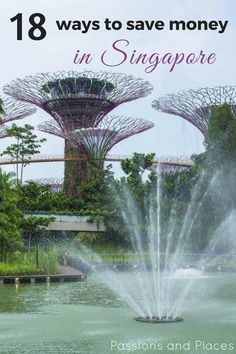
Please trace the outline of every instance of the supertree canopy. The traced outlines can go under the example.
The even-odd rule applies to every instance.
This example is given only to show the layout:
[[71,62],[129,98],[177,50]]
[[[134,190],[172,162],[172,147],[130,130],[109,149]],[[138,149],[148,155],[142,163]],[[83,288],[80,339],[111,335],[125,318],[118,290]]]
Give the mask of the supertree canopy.
[[232,107],[233,111],[236,111],[236,86],[220,86],[213,88],[200,88],[195,90],[183,91],[176,94],[169,94],[162,97],[158,99],[153,101],[153,108],[159,111],[179,116],[193,124],[196,127],[205,135],[207,131],[208,127],[208,122],[214,111],[218,106],[224,103],[229,103]]
[[46,122],[39,125],[39,130],[62,137],[70,141],[74,145],[80,147],[89,160],[95,160],[98,165],[102,166],[105,158],[110,149],[119,142],[131,136],[145,131],[153,127],[155,125],[148,121],[141,119],[128,117],[114,116],[107,116],[95,127],[77,129],[72,132],[68,133],[63,132],[57,124],[53,121]]
[[156,173],[169,173],[174,174],[182,172],[191,169],[193,165],[193,161],[190,159],[186,157],[180,156],[181,157],[174,156],[170,156],[162,159],[160,158],[158,159],[158,163],[155,163],[148,169]]
[[2,99],[3,103],[3,108],[4,112],[0,114],[0,138],[8,137],[7,136],[7,126],[5,126],[5,124],[10,122],[24,118],[36,112],[35,108],[27,104],[13,100],[9,98],[4,98]]
[[123,103],[131,101],[150,94],[152,90],[152,86],[149,82],[123,74],[99,72],[100,73],[68,71],[70,72],[43,73],[33,76],[29,76],[23,79],[15,79],[11,84],[4,86],[4,92],[19,100],[28,102],[34,104],[48,112],[63,128],[71,131],[76,129],[89,127],[97,125],[101,119],[113,109]]
[[[77,129],[97,127],[103,118],[112,110],[121,104],[127,102],[143,97],[151,93],[153,87],[150,83],[139,78],[123,74],[99,72],[100,73],[68,71],[70,72],[43,73],[33,76],[29,76],[24,79],[16,79],[11,84],[4,86],[4,92],[18,100],[24,101],[35,105],[43,109],[51,115],[64,134],[68,133]],[[65,177],[64,188],[67,193],[74,195],[78,185],[82,181],[86,178],[86,161],[65,161]],[[67,139],[65,146],[65,156],[71,155],[80,156],[81,153],[78,148],[74,148]]]
[[161,163],[160,165],[161,173],[167,173],[174,174],[182,172],[190,169],[191,167],[184,164],[165,163]]

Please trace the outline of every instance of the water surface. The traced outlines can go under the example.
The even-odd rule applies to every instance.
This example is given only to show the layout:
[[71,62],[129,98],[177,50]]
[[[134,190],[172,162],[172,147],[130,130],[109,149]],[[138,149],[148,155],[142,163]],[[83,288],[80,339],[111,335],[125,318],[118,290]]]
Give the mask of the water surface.
[[[198,353],[236,353],[236,274],[212,274],[201,277],[196,280],[183,309],[184,323],[156,325],[134,322],[135,313],[127,307],[125,303],[98,281],[96,275],[90,275],[85,283],[44,284],[0,285],[0,353],[14,354],[27,353],[55,354],[80,353],[93,354],[122,353]],[[198,340],[208,343],[226,343],[228,350],[209,350],[203,347],[195,347]],[[124,280],[132,286],[132,275],[123,273]],[[130,344],[137,345],[131,350],[127,350]],[[229,343],[234,344],[234,350],[230,350]],[[138,346],[143,346],[144,350],[136,350]],[[185,343],[185,347],[179,349],[179,346]],[[154,349],[154,344],[160,348]],[[187,279],[179,279],[180,282]]]

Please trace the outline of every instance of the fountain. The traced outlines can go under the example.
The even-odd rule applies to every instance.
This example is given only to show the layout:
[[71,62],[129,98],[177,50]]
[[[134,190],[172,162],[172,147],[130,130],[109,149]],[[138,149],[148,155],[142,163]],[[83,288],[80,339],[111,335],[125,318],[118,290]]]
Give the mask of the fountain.
[[[219,173],[214,174],[206,189],[204,189],[204,177],[201,177],[194,187],[191,204],[189,203],[183,222],[181,231],[177,238],[175,232],[175,221],[170,219],[165,243],[162,233],[161,224],[161,194],[162,182],[161,165],[157,172],[156,193],[155,197],[145,201],[147,231],[145,239],[139,226],[142,215],[134,200],[127,190],[120,198],[120,206],[125,224],[131,231],[130,236],[135,258],[126,280],[116,268],[102,267],[102,261],[98,254],[93,255],[98,266],[93,267],[99,279],[111,289],[131,307],[136,314],[134,318],[137,322],[161,324],[183,322],[182,314],[186,300],[196,281],[205,277],[203,271],[212,259],[212,255],[219,244],[222,233],[222,228],[226,230],[225,224],[231,223],[229,214],[212,236],[210,241],[206,246],[203,254],[198,256],[193,265],[189,263],[186,256],[189,252],[189,245],[193,226],[198,217],[204,203],[214,191],[221,178]],[[89,249],[83,247],[84,253],[92,253]],[[199,190],[204,191],[199,202]]]
[[[235,348],[236,315],[235,308],[236,278],[235,272],[224,272],[223,262],[215,263],[216,259],[213,255],[217,249],[222,250],[225,242],[229,243],[227,250],[235,251],[236,212],[231,210],[214,232],[202,256],[193,263],[187,256],[187,243],[192,239],[194,222],[198,217],[201,208],[205,209],[204,202],[213,193],[221,198],[222,192],[218,185],[220,174],[215,174],[199,200],[199,190],[204,184],[204,179],[200,179],[196,184],[182,224],[182,230],[176,236],[174,218],[169,220],[167,233],[161,219],[161,199],[164,189],[162,176],[159,172],[155,197],[146,201],[146,217],[149,225],[147,237],[143,240],[143,230],[139,228],[141,213],[134,200],[128,192],[123,196],[119,195],[124,218],[132,230],[131,239],[134,251],[127,268],[120,271],[118,266],[105,267],[100,256],[92,254],[96,264],[95,271],[89,275],[85,283],[77,283],[19,284],[0,286],[0,310],[1,348],[2,352],[22,353],[37,353],[78,352],[93,354],[111,352],[111,343],[115,352],[124,348],[137,347],[146,352],[148,345],[151,353],[160,351],[164,354],[174,350],[178,354],[184,353],[183,345],[187,343],[186,338],[195,352],[206,352],[205,346],[200,348],[201,339],[204,346],[213,343],[221,343],[228,348]],[[167,242],[163,244],[163,234],[165,233]],[[214,267],[215,272],[208,272],[209,267]],[[236,259],[232,252],[232,262],[236,263]],[[158,223],[164,227],[158,229]],[[87,253],[92,252],[84,248]],[[160,272],[158,277],[158,267]]]
[[145,317],[136,317],[134,318],[136,321],[150,323],[165,323],[182,322],[183,320],[184,319],[180,317],[176,317],[174,318],[170,316],[168,317],[163,316],[162,318],[156,317],[158,316],[154,316],[150,317],[149,316]]

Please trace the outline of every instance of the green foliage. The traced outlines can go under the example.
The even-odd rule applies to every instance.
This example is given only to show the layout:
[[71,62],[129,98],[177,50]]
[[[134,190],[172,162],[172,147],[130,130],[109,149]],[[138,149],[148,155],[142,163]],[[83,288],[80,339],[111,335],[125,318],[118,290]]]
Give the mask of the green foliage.
[[[110,165],[104,169],[98,168],[94,163],[86,164],[86,173],[88,177],[76,187],[76,197],[72,197],[63,192],[55,194],[51,192],[50,186],[44,186],[31,182],[26,185],[19,185],[15,187],[9,180],[4,182],[5,175],[1,173],[0,178],[0,197],[2,201],[0,212],[0,238],[2,254],[11,252],[19,248],[21,244],[20,239],[21,227],[28,244],[28,249],[31,250],[30,241],[38,243],[42,238],[43,230],[50,219],[46,218],[30,218],[19,223],[19,216],[16,205],[25,213],[43,212],[54,213],[72,213],[90,215],[90,221],[105,222],[107,232],[103,233],[80,233],[74,242],[100,247],[123,247],[130,248],[130,241],[129,228],[134,226],[123,222],[122,213],[129,217],[133,213],[130,204],[127,209],[127,200],[131,200],[137,207],[138,215],[135,225],[145,239],[147,230],[148,212],[150,205],[156,206],[157,177],[154,173],[150,172],[155,154],[141,154],[135,153],[131,159],[125,159],[121,164],[125,176],[115,181]],[[162,243],[165,244],[170,227],[174,225],[175,245],[181,231],[188,206],[192,201],[194,192],[194,209],[199,209],[191,230],[190,250],[199,251],[204,249],[211,235],[230,209],[236,208],[236,199],[234,191],[236,170],[236,118],[230,105],[225,104],[215,109],[210,121],[208,132],[205,140],[206,152],[192,157],[195,163],[192,169],[174,174],[165,172],[161,177],[161,209]],[[30,156],[38,152],[41,142],[33,133],[31,127],[19,128],[15,126],[10,134],[18,139],[16,144],[9,150],[12,157],[21,161],[26,153]],[[216,171],[220,172],[219,176],[212,191],[211,183]],[[33,145],[22,142],[30,136]],[[207,196],[205,199],[204,195],[208,189]],[[5,182],[9,187],[4,188]],[[11,238],[14,242],[8,242]]]
[[81,204],[80,213],[86,215],[91,215],[91,220],[94,221],[104,220],[108,218],[114,214],[116,209],[115,205],[113,205],[112,191],[112,187],[114,180],[114,176],[111,170],[111,166],[106,167],[105,169],[101,169],[97,167],[90,163],[89,168],[89,173],[91,177],[79,185],[78,190],[78,197]]
[[[4,111],[3,102],[1,98],[0,99],[0,114],[4,114],[5,112]],[[1,119],[0,118],[0,120],[1,120]]]
[[[127,176],[127,177],[121,180],[121,184],[125,184],[125,186],[136,200],[143,200],[144,195],[146,192],[146,188],[148,187],[148,183],[143,182],[142,178],[145,171],[149,169],[152,166],[155,155],[154,153],[148,154],[144,154],[134,153],[132,159],[126,159],[121,162],[121,166],[123,171]],[[151,178],[149,175],[149,181]]]
[[[34,127],[27,124],[23,127],[19,127],[14,123],[11,128],[7,129],[7,133],[9,137],[15,138],[16,142],[10,145],[3,151],[2,156],[6,155],[12,158],[17,161],[17,180],[23,181],[23,168],[30,162],[24,162],[26,156],[29,161],[33,155],[40,153],[40,148],[42,143],[44,143],[47,139],[38,139],[36,135],[33,133]],[[21,163],[21,174],[19,178],[18,164]]]
[[101,245],[106,242],[104,242],[105,236],[104,238],[104,233],[90,232],[79,232],[73,241],[75,246],[79,247],[82,244],[89,246]]
[[29,264],[23,265],[14,264],[4,263],[0,263],[0,275],[3,276],[8,276],[27,275],[40,274],[41,272],[41,270],[37,269],[35,265],[27,265]]
[[28,250],[30,251],[31,240],[33,239],[36,242],[38,242],[40,238],[43,233],[43,231],[50,223],[54,221],[55,217],[37,217],[33,216],[31,217],[24,217],[21,221],[21,226],[24,238],[28,241]]
[[28,243],[28,251],[30,254],[31,248],[31,242],[33,239],[33,243],[37,246],[35,247],[36,253],[36,260],[35,258],[37,268],[39,268],[39,246],[40,240],[43,236],[45,227],[46,227],[55,219],[52,217],[36,217],[32,216],[34,217],[26,217],[22,219],[22,223],[21,223],[23,231],[23,235],[25,239]]
[[39,217],[31,216],[33,217],[29,217],[22,219],[21,224],[22,229],[24,233],[31,233],[34,235],[36,235],[41,232],[41,230],[49,225],[55,218],[53,217]]
[[[119,180],[115,181],[113,189],[113,193],[114,203],[117,207],[116,212],[106,225],[108,234],[113,235],[114,243],[118,246],[125,246],[129,248],[131,247],[130,232],[130,228],[134,227],[131,222],[133,210],[133,204],[135,205],[137,215],[138,214],[135,227],[143,234],[144,240],[147,230],[147,212],[148,210],[147,203],[153,202],[153,192],[155,196],[156,181],[156,177],[154,173],[147,170],[153,165],[154,154],[141,154],[135,153],[131,159],[126,159],[122,161],[121,166],[126,175]],[[125,222],[122,213],[125,214],[127,219],[130,219],[130,223]],[[144,172],[150,172],[145,180],[144,176]]]
[[18,197],[17,193],[15,192],[13,188],[15,181],[11,173],[5,173],[0,170],[0,248],[1,256],[4,258],[10,253],[22,246],[21,232],[20,228],[21,212],[17,209]]
[[234,113],[230,104],[224,103],[223,105],[218,107],[214,112],[210,118],[208,130],[205,141],[206,151],[207,154],[209,167],[214,170],[222,167],[223,166],[227,168],[236,167],[236,158],[235,160],[236,152],[236,117]]
[[167,225],[170,218],[175,218],[175,234],[178,235],[182,228],[184,218],[189,204],[192,205],[193,211],[190,217],[190,223],[194,220],[191,226],[191,239],[189,240],[188,249],[195,252],[204,251],[215,231],[230,211],[236,207],[236,200],[234,191],[235,187],[236,163],[236,119],[231,106],[227,104],[223,104],[215,109],[209,122],[209,126],[205,141],[206,152],[193,156],[195,163],[194,167],[190,171],[181,173],[175,176],[163,175],[164,188],[163,186],[164,193],[162,213],[164,214],[163,219],[163,223]]
[[[199,182],[201,174],[200,171],[201,169],[197,164],[189,170],[182,171],[174,174],[170,173],[163,173],[161,180],[161,190],[162,194],[161,203],[161,217],[162,239],[162,246],[165,250],[167,238],[171,232],[172,236],[172,241],[170,250],[173,251],[178,243],[178,238],[180,237],[183,227],[188,208],[191,204],[193,210],[193,214],[189,215],[188,226],[186,232],[191,227],[191,223],[202,197],[202,191],[203,184]],[[191,243],[183,245],[187,248],[183,251],[197,252],[199,249],[190,249]],[[201,233],[201,237],[206,238],[205,233]],[[193,229],[191,229],[191,237],[194,237],[193,233]]]
[[121,165],[122,169],[125,173],[125,174],[130,176],[137,175],[141,177],[145,171],[147,169],[152,166],[155,155],[154,153],[148,154],[146,154],[134,153],[132,158],[130,159],[125,159],[121,161]]
[[58,274],[59,267],[58,256],[58,250],[54,247],[47,251],[40,250],[39,261],[39,266],[37,267],[35,263],[35,252],[29,253],[25,253],[17,252],[13,253],[10,258],[8,263],[0,263],[0,276],[15,275],[23,275],[46,274]]
[[30,183],[23,185],[18,186],[18,190],[20,197],[18,207],[26,213],[35,212],[46,212],[68,211],[72,210],[78,213],[81,203],[77,198],[71,197],[67,195],[63,192],[57,193],[52,193],[49,185],[39,185],[31,181]]
[[220,193],[222,197],[221,209],[221,213],[219,212],[222,216],[229,210],[236,207],[236,200],[234,191],[235,187],[236,163],[236,116],[230,104],[224,103],[215,110],[209,122],[209,126],[208,133],[205,140],[207,164],[207,171],[210,178],[217,171],[219,176],[218,179],[218,191],[220,188]]
[[47,251],[41,251],[39,257],[39,267],[41,271],[44,274],[58,274],[59,270],[58,251],[56,247],[54,247]]

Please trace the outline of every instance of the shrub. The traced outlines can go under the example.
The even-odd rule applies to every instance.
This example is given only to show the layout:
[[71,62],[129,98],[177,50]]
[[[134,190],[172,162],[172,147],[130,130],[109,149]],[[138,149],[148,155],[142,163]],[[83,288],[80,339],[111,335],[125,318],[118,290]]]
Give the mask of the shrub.
[[59,264],[58,259],[58,252],[55,247],[47,251],[40,251],[39,262],[39,268],[36,267],[35,258],[35,253],[33,252],[29,253],[25,253],[15,252],[9,260],[9,263],[0,263],[0,276],[17,275],[22,275],[45,274],[54,274],[58,273]]

